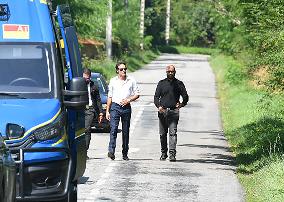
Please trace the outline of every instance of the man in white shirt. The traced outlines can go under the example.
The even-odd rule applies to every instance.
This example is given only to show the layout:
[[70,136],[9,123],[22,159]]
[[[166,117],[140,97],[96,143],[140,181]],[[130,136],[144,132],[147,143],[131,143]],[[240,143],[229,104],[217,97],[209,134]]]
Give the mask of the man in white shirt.
[[114,160],[115,158],[116,139],[117,137],[118,127],[120,119],[122,123],[122,152],[123,160],[129,160],[128,156],[129,144],[129,131],[131,115],[131,107],[130,103],[135,100],[139,98],[139,90],[136,82],[133,78],[126,75],[127,68],[125,62],[120,62],[115,65],[117,76],[110,79],[108,97],[106,111],[106,117],[110,122],[110,128],[111,126],[110,134],[110,138],[108,152],[108,157]]

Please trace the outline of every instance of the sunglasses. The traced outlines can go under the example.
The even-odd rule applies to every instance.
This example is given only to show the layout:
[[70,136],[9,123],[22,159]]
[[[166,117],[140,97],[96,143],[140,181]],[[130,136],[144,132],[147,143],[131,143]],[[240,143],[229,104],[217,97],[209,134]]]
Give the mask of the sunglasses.
[[120,68],[117,70],[121,71],[125,70],[126,72],[127,68]]
[[175,73],[175,71],[165,71],[168,73]]

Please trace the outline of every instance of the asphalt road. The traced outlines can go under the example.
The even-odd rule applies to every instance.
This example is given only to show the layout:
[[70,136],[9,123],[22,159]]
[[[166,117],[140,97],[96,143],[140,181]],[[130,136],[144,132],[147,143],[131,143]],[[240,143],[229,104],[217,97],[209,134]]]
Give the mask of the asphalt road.
[[[138,82],[141,92],[140,100],[132,104],[132,119],[131,124],[129,161],[123,161],[121,153],[121,134],[118,135],[116,157],[114,161],[107,158],[107,152],[109,137],[109,133],[93,133],[92,138],[86,172],[79,182],[78,189],[78,201],[82,202],[93,201],[186,201],[235,202],[244,201],[244,192],[236,177],[234,159],[228,147],[226,139],[223,135],[214,75],[209,65],[207,56],[197,55],[182,55],[164,54],[143,68],[131,74]],[[166,77],[165,68],[168,64],[175,64],[177,72],[176,77],[184,82],[189,94],[189,102],[187,106],[181,109],[178,130],[177,162],[160,161],[160,144],[159,140],[157,110],[152,102],[157,82]]]

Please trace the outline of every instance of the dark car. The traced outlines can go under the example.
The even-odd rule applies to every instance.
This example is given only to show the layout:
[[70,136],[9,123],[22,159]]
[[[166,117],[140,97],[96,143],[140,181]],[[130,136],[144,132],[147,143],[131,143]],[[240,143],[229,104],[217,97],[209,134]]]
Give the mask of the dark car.
[[12,157],[11,154],[7,148],[2,137],[0,135],[0,202],[11,202],[15,201],[16,193],[16,167],[15,162]]
[[108,91],[108,85],[103,75],[99,73],[96,73],[92,72],[91,74],[91,78],[99,88],[100,95],[101,99],[104,116],[104,117],[101,124],[98,123],[97,116],[94,120],[92,124],[92,129],[98,129],[108,132],[110,131],[110,127],[109,122],[105,117],[106,108]]

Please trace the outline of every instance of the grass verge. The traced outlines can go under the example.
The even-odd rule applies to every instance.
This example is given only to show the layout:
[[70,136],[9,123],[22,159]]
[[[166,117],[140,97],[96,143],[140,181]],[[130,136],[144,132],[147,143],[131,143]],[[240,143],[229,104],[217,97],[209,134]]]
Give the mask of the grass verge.
[[177,46],[157,46],[158,50],[163,53],[172,53],[177,54],[181,53],[186,54],[199,54],[210,55],[214,55],[220,52],[218,49],[206,48],[199,47],[195,47]]
[[210,62],[214,70],[218,81],[218,89],[221,105],[221,110],[224,130],[232,149],[235,154],[238,165],[238,176],[246,192],[246,201],[250,202],[269,201],[284,201],[284,162],[282,156],[284,149],[284,102],[283,95],[279,94],[272,94],[260,89],[256,89],[249,85],[249,77],[243,64],[235,60],[231,57],[218,54],[213,56]]

